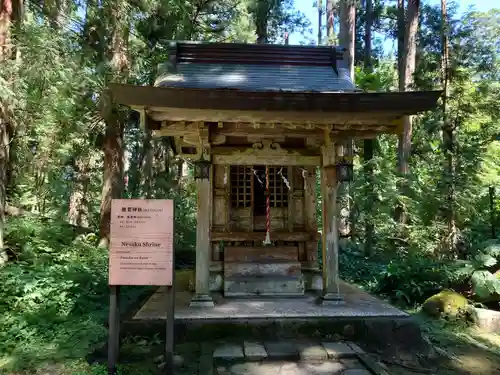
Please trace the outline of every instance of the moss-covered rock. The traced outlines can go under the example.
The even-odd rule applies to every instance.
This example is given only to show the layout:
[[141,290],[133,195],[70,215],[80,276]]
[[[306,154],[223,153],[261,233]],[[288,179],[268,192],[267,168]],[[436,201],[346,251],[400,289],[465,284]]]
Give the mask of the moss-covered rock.
[[450,290],[443,290],[427,299],[422,306],[422,310],[428,315],[434,317],[456,317],[466,313],[468,309],[468,300],[460,294]]

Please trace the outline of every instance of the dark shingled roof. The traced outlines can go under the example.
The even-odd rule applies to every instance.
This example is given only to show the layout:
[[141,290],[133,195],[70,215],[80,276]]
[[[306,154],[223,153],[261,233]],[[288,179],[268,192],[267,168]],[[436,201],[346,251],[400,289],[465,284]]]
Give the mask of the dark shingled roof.
[[355,92],[359,91],[351,81],[346,64],[343,59],[344,48],[328,46],[303,46],[220,43],[172,42],[169,47],[169,61],[160,67],[160,73],[154,85],[160,87],[206,89],[234,89],[242,91],[313,92]]
[[368,93],[357,89],[351,80],[343,57],[345,50],[341,47],[238,44],[224,43],[172,42],[169,46],[169,59],[162,66],[154,87],[113,84],[108,85],[116,103],[127,105],[139,110],[145,110],[150,118],[174,121],[245,122],[301,123],[308,122],[330,124],[334,123],[353,124],[363,123],[378,124],[395,124],[394,120],[435,108],[441,91],[413,92],[386,92]]

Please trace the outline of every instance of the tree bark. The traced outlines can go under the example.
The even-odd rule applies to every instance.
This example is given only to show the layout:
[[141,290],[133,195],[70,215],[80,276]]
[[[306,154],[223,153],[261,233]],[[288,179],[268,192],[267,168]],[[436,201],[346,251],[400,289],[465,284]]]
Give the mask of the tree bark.
[[[371,139],[365,139],[363,143],[364,170],[368,183],[367,192],[367,196],[371,203],[364,206],[366,213],[365,240],[365,245],[364,249],[365,255],[369,256],[372,254],[374,233],[373,210],[372,206],[374,202],[373,185],[373,170],[372,161],[374,154],[374,144],[375,140]],[[366,6],[365,13],[366,15],[364,41],[364,67],[367,72],[372,72],[372,63],[371,54],[372,46],[371,39],[373,23],[373,13],[372,0],[366,0]]]
[[[416,40],[418,28],[420,0],[408,0],[407,9],[406,25],[404,35],[404,45],[403,56],[400,67],[403,71],[400,71],[400,89],[405,92],[412,89],[413,80],[416,64]],[[403,131],[399,138],[398,147],[398,173],[402,176],[406,176],[409,172],[409,161],[411,153],[412,121],[412,116],[405,116],[403,119]],[[396,211],[396,219],[401,223],[407,222],[407,214],[403,207],[398,207]],[[402,194],[406,193],[407,186],[402,186]],[[405,182],[403,185],[407,185]]]
[[[404,38],[404,49],[401,74],[403,87],[402,88],[403,91],[411,90],[411,86],[413,83],[413,76],[415,71],[416,61],[416,40],[418,28],[419,0],[409,0],[407,10],[407,19]],[[403,133],[399,141],[399,171],[402,175],[406,175],[409,171],[409,159],[411,151],[412,120],[412,116],[405,116],[404,119]]]
[[42,5],[43,11],[48,18],[50,23],[51,27],[57,30],[61,30],[66,23],[66,13],[68,9],[68,3],[64,0],[45,0]]
[[323,41],[322,30],[323,24],[322,26],[323,16],[323,4],[322,0],[318,0],[318,39],[317,44],[320,45],[321,45]]
[[444,175],[446,190],[446,200],[447,206],[445,211],[448,225],[448,237],[446,243],[450,256],[455,256],[457,240],[456,215],[455,176],[455,137],[454,126],[450,121],[447,115],[447,106],[449,78],[448,74],[449,66],[448,35],[448,30],[447,7],[446,0],[441,0],[441,9],[442,25],[441,29],[442,43],[441,63],[442,77],[442,82],[444,94],[442,104],[443,128],[442,134],[443,140],[443,149],[445,157]]
[[403,63],[404,48],[405,32],[405,13],[404,0],[397,0],[397,56],[399,79],[398,85],[400,91],[404,91],[404,77],[403,70],[404,72]]
[[327,39],[328,39],[327,43],[330,45],[334,45],[335,43],[334,26],[335,4],[335,0],[327,0],[326,7],[326,19]]
[[[103,186],[100,211],[100,238],[99,245],[103,247],[109,247],[111,208],[111,201],[122,197],[124,186],[124,151],[123,142],[124,120],[123,116],[113,104],[108,94],[103,94],[102,112],[105,123],[105,132],[103,144],[104,159],[103,178]],[[115,81],[125,82],[128,72],[128,57],[127,53],[129,28],[127,13],[127,3],[123,0],[110,3],[104,12],[109,19],[110,28],[108,45],[106,47],[106,55],[111,67],[110,77]]]
[[364,66],[366,70],[371,71],[372,67],[372,60],[371,56],[372,52],[372,45],[371,38],[372,40],[373,17],[373,7],[372,0],[366,0],[365,19],[366,19],[365,23],[364,46]]
[[[350,79],[354,82],[354,62],[355,40],[355,4],[353,0],[342,0],[340,3],[340,17],[339,44],[347,50],[344,56],[346,60]],[[342,182],[339,187],[338,198],[340,211],[339,230],[341,236],[346,237],[350,235],[352,230],[350,195],[348,182]],[[353,139],[346,139],[338,147],[339,154],[351,158],[353,153]]]
[[346,54],[344,55],[346,60],[351,80],[354,84],[354,64],[355,42],[355,22],[356,8],[353,0],[342,0],[340,3],[340,19],[339,42],[340,46],[346,48]]
[[153,178],[154,174],[153,171],[154,151],[154,147],[152,138],[152,134],[151,130],[146,130],[146,132],[143,144],[143,159],[142,168],[143,182],[142,184],[143,188],[143,192],[146,198],[152,198],[153,186]]
[[73,166],[74,175],[73,176],[73,183],[71,193],[69,198],[68,219],[69,223],[75,226],[87,228],[89,224],[88,215],[89,213],[87,195],[90,179],[89,173],[90,169],[89,165],[90,161],[88,157],[77,156]]
[[257,5],[256,14],[254,15],[255,19],[256,30],[257,38],[257,44],[264,44],[268,43],[268,22],[270,7],[269,0],[257,0]]
[[[8,105],[4,105],[2,111],[0,111],[0,265],[7,261],[7,257],[4,249],[5,247],[5,213],[7,202],[7,187],[10,183],[9,178],[11,175],[11,169],[12,139],[15,131],[14,124],[11,120],[11,114],[7,112]],[[0,0],[0,64],[6,60],[11,59],[15,57],[15,42],[12,37],[12,28],[19,27],[22,19],[23,5],[22,0]]]
[[103,184],[100,211],[100,246],[105,247],[109,247],[111,210],[111,205],[112,199],[118,199],[122,197],[124,186],[123,176],[124,168],[123,131],[123,123],[117,114],[106,119],[106,127],[103,147],[104,157]]
[[5,245],[4,243],[5,229],[5,213],[7,201],[6,188],[8,184],[7,176],[7,171],[9,167],[10,153],[10,132],[8,128],[9,126],[5,114],[1,113],[0,116],[0,266],[8,260],[4,249]]

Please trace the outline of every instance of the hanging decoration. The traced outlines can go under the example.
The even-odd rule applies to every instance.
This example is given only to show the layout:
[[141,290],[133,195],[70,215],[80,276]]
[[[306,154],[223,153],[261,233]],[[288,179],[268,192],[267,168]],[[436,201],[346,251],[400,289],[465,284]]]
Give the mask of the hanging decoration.
[[256,178],[261,186],[264,186],[264,183],[263,182],[259,177],[257,170],[256,170],[252,168],[253,169],[251,169]]
[[269,175],[269,168],[267,165],[265,169],[266,179],[266,236],[264,241],[263,242],[264,245],[271,245],[270,232],[270,196]]
[[227,168],[225,168],[224,175],[224,186],[227,186],[228,181]]
[[304,180],[305,182],[308,176],[308,170],[304,169],[305,168],[300,168],[300,169]]
[[291,187],[289,182],[285,176],[284,176],[282,172],[282,168],[281,168],[278,173],[278,175],[280,175],[284,183],[288,189],[289,190],[291,190]]

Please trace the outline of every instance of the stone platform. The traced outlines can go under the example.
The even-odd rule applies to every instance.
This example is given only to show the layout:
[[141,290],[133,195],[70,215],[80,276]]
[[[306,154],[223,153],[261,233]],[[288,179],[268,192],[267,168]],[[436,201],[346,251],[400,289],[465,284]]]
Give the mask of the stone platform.
[[[371,295],[352,285],[342,282],[340,292],[344,297],[345,303],[340,305],[322,305],[314,295],[290,298],[226,298],[214,295],[215,307],[209,308],[197,308],[189,307],[191,293],[176,293],[175,329],[177,342],[221,340],[227,342],[238,340],[260,341],[300,339],[331,340],[347,340],[361,342],[370,347],[381,349],[391,345],[414,351],[427,351],[419,325],[406,313]],[[124,332],[140,335],[165,335],[165,292],[161,287],[137,309],[122,320]]]
[[[191,322],[202,321],[214,321],[272,319],[300,319],[323,318],[378,318],[382,317],[405,318],[408,314],[370,295],[359,288],[341,281],[340,286],[340,293],[344,298],[345,303],[338,305],[322,305],[314,295],[307,295],[303,297],[283,298],[274,297],[270,298],[257,297],[247,298],[224,298],[219,295],[214,295],[215,307],[211,308],[193,308],[188,305],[189,297],[183,299],[178,292],[175,316],[176,321],[187,321]],[[165,302],[165,291],[162,287],[150,297],[134,315],[131,319],[144,321],[157,320],[162,320],[166,318]]]

